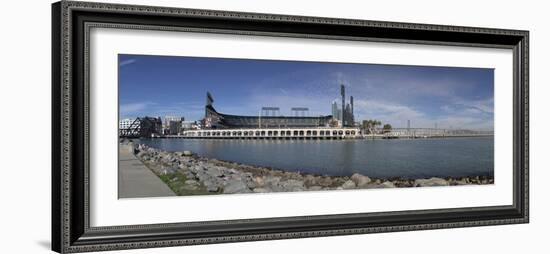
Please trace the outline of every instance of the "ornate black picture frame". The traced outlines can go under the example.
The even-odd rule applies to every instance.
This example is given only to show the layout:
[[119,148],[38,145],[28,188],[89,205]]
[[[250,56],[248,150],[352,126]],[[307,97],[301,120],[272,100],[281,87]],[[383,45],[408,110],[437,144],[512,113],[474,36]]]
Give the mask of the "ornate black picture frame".
[[[356,234],[523,223],[529,222],[529,185],[528,162],[529,154],[528,109],[529,31],[371,21],[249,13],[79,2],[63,1],[52,5],[52,250],[64,253],[201,244]],[[102,227],[91,227],[89,223],[90,200],[89,185],[89,133],[88,66],[89,42],[86,35],[91,27],[112,27],[128,29],[175,31],[202,31],[212,33],[220,33],[343,40],[406,43],[410,44],[441,45],[513,49],[513,150],[513,206],[503,206],[365,213],[219,221]]]

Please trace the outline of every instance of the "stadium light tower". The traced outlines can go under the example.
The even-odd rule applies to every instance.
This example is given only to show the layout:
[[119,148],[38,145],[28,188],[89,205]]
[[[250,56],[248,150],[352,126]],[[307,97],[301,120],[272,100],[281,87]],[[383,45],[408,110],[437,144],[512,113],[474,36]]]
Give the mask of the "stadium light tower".
[[346,125],[345,124],[345,118],[346,120],[345,113],[345,106],[346,108],[345,101],[345,87],[343,83],[341,85],[342,106],[342,126]]
[[261,128],[261,115],[262,111],[260,110],[258,113],[258,128]]

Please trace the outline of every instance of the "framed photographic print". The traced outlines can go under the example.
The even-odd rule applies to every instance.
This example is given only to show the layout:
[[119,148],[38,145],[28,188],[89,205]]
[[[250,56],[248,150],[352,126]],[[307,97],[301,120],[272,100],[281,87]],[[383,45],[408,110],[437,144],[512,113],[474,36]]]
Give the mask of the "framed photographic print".
[[529,188],[528,183],[528,31],[295,16],[81,2],[61,1],[52,5],[52,147],[52,249],[63,253],[231,242],[523,223],[528,223]]

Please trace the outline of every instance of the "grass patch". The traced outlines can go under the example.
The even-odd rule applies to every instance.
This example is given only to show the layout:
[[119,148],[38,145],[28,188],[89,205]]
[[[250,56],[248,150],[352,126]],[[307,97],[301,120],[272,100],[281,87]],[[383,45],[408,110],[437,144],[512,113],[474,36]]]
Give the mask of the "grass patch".
[[169,186],[169,187],[175,194],[179,196],[200,195],[204,195],[219,194],[215,192],[208,192],[205,186],[200,183],[196,189],[191,189],[186,186],[185,181],[188,179],[183,174],[179,172],[174,172],[176,173],[160,175],[159,176],[160,179]]

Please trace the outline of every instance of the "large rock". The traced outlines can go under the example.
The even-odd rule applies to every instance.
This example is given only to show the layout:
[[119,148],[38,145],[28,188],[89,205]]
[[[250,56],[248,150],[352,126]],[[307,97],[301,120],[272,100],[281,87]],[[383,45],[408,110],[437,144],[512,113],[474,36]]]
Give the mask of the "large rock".
[[187,151],[183,151],[182,155],[185,156],[191,156],[194,154],[190,151],[186,150]]
[[312,186],[307,189],[309,191],[319,191],[323,189],[321,186]]
[[135,155],[139,158],[142,158],[149,155],[148,154],[148,153],[144,151],[140,151]]
[[191,173],[193,172],[188,171],[184,171],[184,173],[183,173],[186,178],[191,180],[195,180],[196,178],[195,174]]
[[367,184],[371,182],[371,179],[367,176],[362,175],[357,173],[356,173],[351,176],[351,180],[358,186],[356,187],[365,187]]
[[433,177],[429,179],[416,179],[413,186],[418,187],[439,186],[448,186],[449,184],[445,179],[434,177]]
[[281,178],[280,177],[276,177],[267,176],[264,180],[264,186],[269,186],[273,187],[274,186],[278,186],[279,183]]
[[177,170],[178,169],[170,168],[165,168],[161,169],[161,174],[163,175],[174,174]]
[[204,168],[206,169],[206,173],[214,177],[218,177],[223,175],[223,174],[218,168],[214,167],[207,167],[209,168]]
[[193,180],[187,180],[183,183],[186,185],[194,185],[198,186],[199,184],[197,181]]
[[452,180],[448,183],[451,185],[466,185],[469,183],[464,179],[455,179],[457,180]]
[[311,175],[307,175],[303,178],[304,180],[304,184],[307,186],[313,186],[317,184],[317,178],[315,176]]
[[333,180],[329,177],[322,177],[318,180],[318,184],[323,187],[329,187],[333,184]]
[[190,191],[197,190],[200,188],[200,183],[194,180],[186,180],[181,188],[181,189]]
[[204,181],[211,180],[209,179],[214,178],[205,172],[203,171],[197,171],[195,175],[199,180]]
[[371,182],[365,185],[364,188],[370,189],[387,188],[394,188],[396,187],[394,183],[390,181],[386,181],[378,183],[375,181],[376,182]]
[[235,179],[230,179],[232,180],[229,180],[225,183],[223,193],[227,194],[240,193],[249,193],[251,192],[244,181]]
[[198,173],[198,172],[202,171],[202,167],[197,165],[195,165],[190,167],[189,166],[189,170],[194,173]]
[[341,187],[344,189],[352,189],[356,188],[356,184],[353,182],[355,181],[349,180],[345,182],[344,183]]
[[213,189],[215,187],[219,189],[221,189],[222,186],[223,188],[225,181],[224,183],[223,179],[215,178],[210,178],[203,181],[202,182],[203,185],[208,188]]
[[206,185],[206,190],[209,192],[218,192],[220,188],[218,186],[214,185]]
[[273,192],[268,188],[256,188],[252,190],[254,191],[252,192],[257,193],[266,193]]
[[285,191],[301,191],[305,190],[305,187],[303,182],[299,180],[289,179],[291,180],[284,181],[279,183],[279,184],[283,189]]
[[248,188],[252,189],[258,187],[256,183],[253,178],[247,178],[244,180]]
[[384,182],[380,185],[384,188],[394,188],[396,187],[393,182],[387,181]]
[[384,188],[384,186],[380,183],[372,182],[370,183],[365,186],[364,187],[364,188],[371,189]]
[[182,190],[191,191],[198,190],[199,188],[199,186],[193,185],[185,185],[180,188]]
[[262,187],[266,184],[265,183],[264,177],[263,177],[257,176],[259,177],[255,177],[254,180],[255,183],[257,187]]

